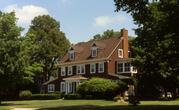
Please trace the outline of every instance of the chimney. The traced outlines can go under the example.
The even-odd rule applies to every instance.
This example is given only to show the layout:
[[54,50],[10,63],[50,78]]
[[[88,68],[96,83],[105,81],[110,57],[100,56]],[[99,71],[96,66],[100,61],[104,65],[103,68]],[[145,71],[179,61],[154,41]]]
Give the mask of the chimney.
[[124,27],[122,30],[121,28],[121,37],[123,37],[122,45],[123,51],[123,56],[124,58],[128,58],[128,29],[127,31]]

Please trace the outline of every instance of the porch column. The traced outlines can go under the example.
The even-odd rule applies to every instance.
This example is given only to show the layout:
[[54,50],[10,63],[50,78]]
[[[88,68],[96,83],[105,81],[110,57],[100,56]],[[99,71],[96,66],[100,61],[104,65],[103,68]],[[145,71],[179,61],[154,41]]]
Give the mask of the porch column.
[[67,81],[65,81],[65,92],[67,95],[68,91],[68,86],[69,82]]

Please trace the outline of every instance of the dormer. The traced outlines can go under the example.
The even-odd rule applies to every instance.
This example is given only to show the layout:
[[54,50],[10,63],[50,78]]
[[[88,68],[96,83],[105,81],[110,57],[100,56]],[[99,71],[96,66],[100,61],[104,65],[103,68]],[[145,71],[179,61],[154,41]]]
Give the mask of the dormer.
[[97,47],[95,43],[94,42],[91,48],[91,57],[93,57],[93,58],[97,57]]
[[75,58],[75,53],[73,48],[71,47],[68,54],[69,60],[74,60]]

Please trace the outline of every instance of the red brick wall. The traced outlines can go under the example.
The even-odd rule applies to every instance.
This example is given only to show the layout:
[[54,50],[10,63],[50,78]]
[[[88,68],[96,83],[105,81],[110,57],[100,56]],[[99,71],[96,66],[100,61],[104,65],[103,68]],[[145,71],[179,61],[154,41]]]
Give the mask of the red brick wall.
[[109,59],[108,65],[107,69],[108,67],[108,73],[116,73],[116,60],[119,59],[118,54],[118,49],[123,49],[123,56],[124,58],[128,58],[128,31],[126,29],[122,29],[121,32],[121,37],[120,38],[124,37],[123,38],[123,40],[122,41],[116,49]]

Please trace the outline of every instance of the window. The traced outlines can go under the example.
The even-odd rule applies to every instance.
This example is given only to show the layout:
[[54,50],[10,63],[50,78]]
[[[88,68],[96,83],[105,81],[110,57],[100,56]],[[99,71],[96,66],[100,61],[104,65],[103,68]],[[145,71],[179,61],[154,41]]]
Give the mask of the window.
[[75,58],[74,51],[72,49],[69,53],[69,60],[74,60]]
[[118,49],[118,56],[119,58],[123,58],[123,49]]
[[132,67],[132,71],[133,73],[137,73],[137,68],[133,66]]
[[125,63],[125,69],[124,67],[125,72],[130,72],[130,63]]
[[97,48],[96,47],[92,47],[91,53],[92,57],[96,57],[97,55]]
[[49,84],[48,87],[48,92],[54,92],[55,90],[55,85],[53,84]]
[[98,71],[99,73],[103,73],[104,71],[104,63],[98,63]]
[[61,76],[65,76],[66,72],[65,69],[65,67],[61,67]]
[[85,65],[78,65],[77,68],[77,74],[85,74]]
[[117,72],[123,72],[123,63],[118,63],[117,68]]
[[90,73],[95,73],[96,71],[96,64],[90,64]]
[[61,92],[65,92],[66,91],[65,82],[61,82],[60,90]]
[[69,66],[68,69],[68,75],[72,75],[73,73],[72,74],[73,70],[72,72],[72,66]]

